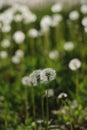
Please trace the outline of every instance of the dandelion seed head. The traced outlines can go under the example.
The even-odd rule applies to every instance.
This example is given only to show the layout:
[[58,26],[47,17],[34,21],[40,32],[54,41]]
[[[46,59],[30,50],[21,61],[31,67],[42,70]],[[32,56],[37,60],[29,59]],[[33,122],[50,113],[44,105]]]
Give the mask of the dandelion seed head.
[[9,40],[8,39],[4,39],[1,43],[1,46],[4,48],[8,48],[10,45],[11,44]]
[[28,12],[24,12],[26,13],[23,13],[24,23],[26,24],[35,22],[37,20],[37,16],[31,12],[32,13]]
[[81,22],[84,27],[87,27],[87,17],[84,17]]
[[87,33],[87,27],[84,28],[85,33]]
[[59,52],[56,50],[54,50],[49,53],[49,58],[55,60],[53,59],[57,59],[59,56]]
[[69,68],[73,71],[74,71],[80,68],[81,66],[81,61],[79,59],[75,58],[73,59],[69,62]]
[[83,4],[80,9],[83,14],[87,14],[87,5]]
[[35,29],[33,28],[29,30],[28,33],[29,37],[35,38],[39,36],[39,32]]
[[3,59],[4,59],[8,57],[8,55],[7,51],[0,51],[0,58]]
[[58,25],[59,25],[59,24],[63,19],[62,15],[58,14],[53,14],[52,17],[52,21],[50,26],[55,27]]
[[11,31],[11,26],[12,25],[7,24],[3,25],[1,29],[3,33],[7,33]]
[[64,50],[69,51],[73,50],[74,48],[74,43],[70,41],[68,43],[67,41],[64,45]]
[[15,55],[19,58],[25,57],[24,56],[24,51],[20,49],[18,49],[15,53]]
[[57,13],[62,11],[63,7],[63,5],[61,3],[58,3],[54,4],[51,8],[51,10],[53,13]]
[[41,20],[40,24],[41,28],[44,32],[48,31],[50,26],[51,26],[52,22],[52,20],[50,16],[49,15],[45,15],[47,16],[44,16]]
[[19,44],[23,43],[25,38],[25,34],[21,31],[18,31],[14,33],[13,38],[15,42]]
[[22,84],[28,86],[29,84],[29,76],[24,76],[22,79]]
[[21,14],[17,14],[13,16],[15,17],[13,18],[15,22],[21,22],[23,20],[23,16]]
[[40,77],[41,70],[36,70],[32,72],[29,77],[29,82],[30,86],[38,86],[36,85],[40,84],[41,81],[39,80],[41,80]]
[[77,11],[74,11],[70,12],[69,16],[70,20],[75,21],[73,20],[78,20],[79,18],[79,12]]
[[43,70],[42,70],[40,75],[41,77],[41,81],[42,83],[46,83],[50,81],[55,79],[56,78],[56,74],[55,70],[54,70],[51,68],[47,68]]
[[65,99],[69,96],[65,93],[61,93],[58,95],[58,99]]
[[11,59],[12,63],[17,64],[18,64],[22,61],[21,60],[18,56],[15,55],[11,57],[13,58]]

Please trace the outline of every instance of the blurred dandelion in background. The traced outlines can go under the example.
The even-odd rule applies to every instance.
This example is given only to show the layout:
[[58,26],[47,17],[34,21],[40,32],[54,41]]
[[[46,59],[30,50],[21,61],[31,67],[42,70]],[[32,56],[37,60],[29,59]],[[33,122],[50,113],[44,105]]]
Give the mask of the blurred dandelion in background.
[[70,42],[66,42],[64,45],[64,50],[66,51],[70,51],[74,49],[74,43],[69,41]]
[[79,69],[81,66],[81,61],[79,59],[76,58],[72,59],[69,63],[69,68],[73,71]]
[[2,59],[6,59],[8,56],[8,52],[6,51],[0,51],[0,58]]
[[25,34],[21,31],[18,31],[14,33],[13,38],[17,44],[19,44],[23,43],[25,38]]
[[49,53],[49,58],[54,60],[55,58],[55,60],[58,59],[59,55],[60,55],[58,51],[56,50],[54,50]]

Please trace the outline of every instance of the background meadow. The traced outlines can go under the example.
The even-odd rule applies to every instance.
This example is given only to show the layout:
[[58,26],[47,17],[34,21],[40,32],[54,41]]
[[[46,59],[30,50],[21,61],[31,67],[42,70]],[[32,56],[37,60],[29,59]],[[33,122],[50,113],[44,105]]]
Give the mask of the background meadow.
[[[58,3],[52,4],[47,6],[42,9],[38,7],[39,8],[29,8],[29,5],[16,3],[10,6],[7,5],[0,7],[0,130],[87,130],[87,75],[87,4],[82,3],[72,6],[65,5],[62,3]],[[40,84],[37,78],[36,85],[32,84],[30,85],[26,78],[33,72],[39,69],[43,71],[46,67],[49,71],[48,75],[48,82]],[[35,82],[34,78],[38,77],[33,77],[31,82]],[[46,79],[42,77],[43,81]],[[56,76],[53,74],[56,73]],[[53,77],[49,77],[50,76],[55,76]],[[50,68],[53,70],[48,69]]]

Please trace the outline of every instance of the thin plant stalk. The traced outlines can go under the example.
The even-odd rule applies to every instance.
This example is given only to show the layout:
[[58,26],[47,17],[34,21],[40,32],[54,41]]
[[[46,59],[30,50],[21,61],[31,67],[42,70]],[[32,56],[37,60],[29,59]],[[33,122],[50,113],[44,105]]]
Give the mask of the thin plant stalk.
[[6,101],[5,103],[5,130],[8,130],[8,118],[7,120],[8,112],[8,106]]
[[48,130],[48,126],[49,116],[49,108],[48,95],[48,88],[47,90],[47,102],[46,106],[47,110],[46,117],[47,115],[47,126],[46,130]]
[[44,113],[44,96],[41,97],[41,102],[42,114],[42,118],[45,124]]
[[73,130],[72,121],[70,124],[70,130]]
[[8,130],[8,124],[6,116],[5,119],[6,117],[5,122],[5,129]]
[[[71,120],[71,117],[70,110],[71,112],[70,103],[69,101],[67,102],[69,106],[69,113],[68,113],[70,117]],[[70,121],[70,130],[75,130],[73,128],[72,121]],[[66,102],[63,103],[67,106]]]
[[76,93],[76,97],[78,100],[78,93],[79,81],[79,76],[77,71],[76,76],[76,91],[75,89]]
[[28,117],[29,119],[28,107],[29,106],[28,99],[28,92],[27,87],[29,86],[25,86],[25,123],[27,126]]
[[44,35],[44,43],[45,41],[44,45],[44,49],[48,49],[49,51],[50,47],[50,41],[49,36],[49,32],[46,32]]
[[33,116],[35,123],[35,130],[37,130],[37,128],[36,124],[37,124],[36,120],[36,116],[35,103],[35,97],[34,92],[34,88],[32,86],[32,98],[33,110]]

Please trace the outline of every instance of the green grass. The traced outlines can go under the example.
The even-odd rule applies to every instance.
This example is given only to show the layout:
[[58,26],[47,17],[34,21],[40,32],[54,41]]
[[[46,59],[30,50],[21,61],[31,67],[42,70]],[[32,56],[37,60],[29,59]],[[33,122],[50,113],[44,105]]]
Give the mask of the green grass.
[[[86,124],[87,120],[87,108],[86,104],[87,100],[87,94],[86,90],[87,84],[86,85],[87,77],[87,38],[87,33],[84,32],[84,28],[81,22],[82,18],[85,17],[79,10],[81,9],[78,6],[71,9],[64,10],[60,12],[63,18],[62,22],[60,22],[58,26],[54,27],[50,27],[48,32],[36,38],[31,38],[27,36],[28,29],[35,28],[40,31],[40,22],[42,17],[46,15],[53,15],[51,11],[50,7],[44,10],[33,10],[37,17],[37,20],[33,23],[29,24],[25,24],[24,21],[17,23],[14,21],[11,22],[11,27],[12,27],[11,31],[7,33],[3,33],[0,28],[0,42],[1,44],[2,40],[7,38],[11,43],[10,48],[4,48],[0,45],[0,53],[3,49],[8,52],[8,57],[4,59],[0,58],[0,130],[36,130],[35,124],[35,120],[39,120],[43,120],[42,124],[37,123],[38,129],[41,125],[41,130],[47,130],[48,126],[50,130],[52,130],[50,125],[54,125],[53,130],[62,130],[61,126],[65,130],[86,130],[87,126]],[[55,80],[46,85],[39,85],[34,88],[34,96],[35,100],[33,102],[32,95],[32,87],[27,87],[27,95],[28,107],[26,111],[26,103],[25,97],[26,99],[25,86],[21,83],[22,79],[25,75],[29,75],[33,71],[37,69],[43,69],[45,68],[52,68],[56,70],[57,76]],[[25,39],[22,44],[17,44],[13,38],[13,34],[18,30],[23,31],[25,35]],[[70,70],[68,66],[69,62],[74,58],[78,58],[82,64],[78,70],[74,71]],[[11,60],[15,53],[19,49],[23,50],[24,54],[19,64],[14,64]],[[74,8],[80,13],[80,18],[75,21],[70,21],[69,14]],[[75,46],[73,50],[69,51],[65,51],[64,48],[65,42],[72,41]],[[54,96],[47,99],[44,95],[45,91],[50,88],[54,90]],[[61,101],[57,97],[61,92],[67,93],[69,99]],[[59,57],[52,59],[49,57],[49,53],[55,50],[59,52]],[[47,127],[46,128],[47,123],[46,116],[47,116],[46,109],[47,105],[46,105],[48,99],[49,119]],[[78,87],[78,96],[77,98],[76,87]],[[54,110],[56,110],[56,114],[51,113]],[[4,12],[5,8],[3,8],[0,12]],[[28,117],[26,121],[26,113],[27,111]],[[44,115],[41,114],[43,109]],[[33,105],[35,106],[34,111],[33,110]],[[33,112],[35,112],[35,118]],[[41,109],[41,104],[43,106]],[[43,119],[43,115],[44,116],[44,120]],[[70,24],[67,23],[70,22]],[[42,101],[43,98],[43,103]]]

